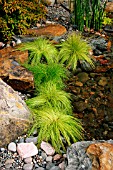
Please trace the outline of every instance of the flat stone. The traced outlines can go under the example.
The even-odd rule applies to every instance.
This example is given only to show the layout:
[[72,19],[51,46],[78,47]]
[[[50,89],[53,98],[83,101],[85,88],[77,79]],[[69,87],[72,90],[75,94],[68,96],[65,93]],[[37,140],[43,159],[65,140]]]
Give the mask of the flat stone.
[[28,30],[28,34],[31,34],[37,36],[42,36],[40,35],[49,36],[60,36],[66,33],[67,31],[65,27],[59,24],[49,24],[51,25],[46,25],[46,26],[35,29],[30,29]]
[[23,52],[19,51],[18,52],[15,48],[9,47],[8,48],[4,48],[0,50],[0,56],[1,54],[0,61],[0,78],[1,78],[14,89],[20,91],[24,91],[29,89],[33,89],[34,87],[34,78],[32,73],[22,66],[21,67],[20,63],[23,63],[28,60],[28,51]]
[[55,151],[55,150],[49,143],[42,141],[41,144],[41,149],[45,151],[47,155],[51,155],[50,156],[54,155]]
[[6,59],[7,58],[11,59],[12,57],[12,59],[17,61],[18,62],[25,63],[28,59],[28,51],[20,51],[16,49],[18,46],[16,48],[12,47],[6,47],[2,49],[0,49],[0,54],[1,56],[0,61],[2,57],[3,58]]
[[23,158],[21,159],[29,157],[34,156],[37,154],[38,154],[38,150],[36,146],[35,146],[33,142],[29,143],[18,143],[17,146],[17,150],[18,154]]

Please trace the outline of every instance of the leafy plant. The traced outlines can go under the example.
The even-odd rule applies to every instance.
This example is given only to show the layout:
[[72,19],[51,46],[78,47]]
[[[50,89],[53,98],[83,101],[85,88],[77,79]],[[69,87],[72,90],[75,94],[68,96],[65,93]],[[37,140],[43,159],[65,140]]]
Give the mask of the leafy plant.
[[92,61],[89,57],[89,51],[91,48],[88,44],[88,43],[81,39],[81,36],[75,33],[74,33],[70,35],[69,35],[66,41],[63,42],[60,46],[61,48],[59,54],[59,62],[61,63],[65,63],[67,68],[72,68],[72,70],[75,70],[77,66],[77,62],[80,60],[84,60],[88,62],[93,68],[94,66],[94,65]]
[[27,100],[26,102],[29,107],[35,110],[36,109],[40,109],[42,107],[57,108],[59,110],[63,110],[68,114],[72,114],[72,110],[70,98],[70,94],[65,92],[65,91],[57,89],[56,84],[55,84],[51,81],[48,82],[42,86],[40,87],[38,96],[35,97]]
[[46,38],[39,37],[38,39],[33,42],[26,43],[23,45],[24,46],[19,49],[22,50],[28,50],[30,53],[29,59],[28,63],[29,63],[34,66],[38,65],[40,63],[46,63],[51,64],[55,62],[57,62],[58,58],[57,60],[57,49],[51,44],[49,40],[45,39]]
[[48,64],[50,65],[44,64],[39,64],[35,66],[28,64],[24,64],[24,68],[25,67],[32,72],[34,76],[35,86],[37,91],[39,90],[40,86],[48,82],[48,81],[52,81],[55,85],[56,83],[57,88],[61,89],[62,88],[65,86],[64,83],[65,79],[67,79],[69,74],[67,70],[64,66],[59,63],[60,64],[54,63],[52,64]]
[[32,0],[34,1],[26,0],[6,0],[4,1],[0,1],[0,36],[1,36],[3,40],[8,40],[13,36],[11,35],[18,34],[25,34],[27,33],[27,29],[37,22],[38,21],[39,21],[44,17],[47,12],[47,11],[44,5],[38,0]]
[[77,119],[70,115],[66,115],[63,111],[59,112],[59,110],[55,110],[51,108],[45,108],[42,110],[36,110],[34,113],[34,121],[33,126],[31,130],[31,134],[34,130],[35,129],[37,129],[39,133],[38,134],[38,143],[39,145],[42,141],[51,142],[52,146],[54,147],[56,151],[60,153],[61,149],[65,150],[66,149],[63,141],[62,139],[63,137],[67,144],[67,145],[71,145],[72,142],[76,142],[81,139],[82,139],[82,135],[81,134],[83,130],[80,120]]
[[113,19],[108,17],[106,12],[104,12],[103,24],[105,25],[109,25],[113,23]]

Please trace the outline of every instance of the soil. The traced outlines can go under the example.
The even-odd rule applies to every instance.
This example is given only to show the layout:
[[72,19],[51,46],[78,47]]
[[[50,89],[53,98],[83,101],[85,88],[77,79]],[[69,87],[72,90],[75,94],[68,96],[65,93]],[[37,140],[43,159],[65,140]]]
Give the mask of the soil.
[[[85,71],[79,68],[76,72],[71,74],[70,78],[67,82],[67,88],[66,90],[71,93],[72,97],[72,103],[74,115],[80,119],[81,119],[85,131],[84,134],[84,140],[106,140],[113,139],[113,56],[112,50],[113,48],[113,41],[112,41],[110,50],[106,56],[106,58],[101,59],[101,57],[97,56],[98,60],[96,62],[96,68],[92,71]],[[111,37],[113,35],[109,34],[110,38]]]

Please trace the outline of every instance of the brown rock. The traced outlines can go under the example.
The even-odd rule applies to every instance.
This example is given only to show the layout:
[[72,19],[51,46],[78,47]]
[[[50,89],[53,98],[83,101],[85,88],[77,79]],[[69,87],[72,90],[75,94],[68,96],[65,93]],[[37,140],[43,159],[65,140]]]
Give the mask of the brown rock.
[[37,36],[45,35],[46,36],[60,36],[66,33],[67,31],[65,27],[61,25],[57,24],[53,24],[55,25],[52,24],[50,25],[46,25],[48,26],[41,27],[37,29],[30,29],[28,30],[28,34],[31,34]]
[[20,136],[25,133],[28,129],[30,124],[30,112],[27,107],[25,103],[18,94],[18,93],[13,90],[13,89],[0,79],[0,147],[6,146],[8,144],[14,140],[19,136]]
[[34,79],[32,73],[23,67],[19,64],[20,62],[23,63],[28,59],[28,53],[27,51],[23,52],[19,51],[14,51],[14,48],[10,47],[9,48],[5,48],[1,50],[0,51],[1,56],[0,59],[0,78],[1,78],[16,90],[23,91],[31,89],[35,88],[34,87]]
[[3,58],[7,59],[5,58],[7,58],[15,60],[18,62],[21,62],[22,64],[28,60],[28,51],[20,51],[15,48],[11,47],[6,47],[8,48],[4,48],[0,50],[0,57],[1,55],[0,59]]
[[113,144],[108,143],[104,142],[106,143],[101,143],[93,144],[89,145],[88,150],[87,148],[87,153],[92,160],[92,170],[111,170],[113,169],[112,164],[113,166]]
[[113,12],[113,2],[107,2],[105,9],[106,12]]

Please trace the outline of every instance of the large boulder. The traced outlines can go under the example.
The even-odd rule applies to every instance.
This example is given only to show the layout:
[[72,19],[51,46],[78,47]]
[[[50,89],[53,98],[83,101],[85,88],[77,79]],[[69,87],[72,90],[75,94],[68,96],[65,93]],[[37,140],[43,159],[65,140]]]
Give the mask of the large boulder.
[[106,140],[108,141],[102,140],[97,140],[93,141],[85,141],[77,142],[73,144],[69,147],[68,146],[67,153],[67,163],[66,170],[110,170],[112,169],[113,155],[113,140]]
[[25,103],[18,94],[18,92],[16,92],[0,78],[0,147],[6,146],[7,144],[15,139],[19,136],[23,134],[25,134],[28,129],[30,125],[30,112]]

